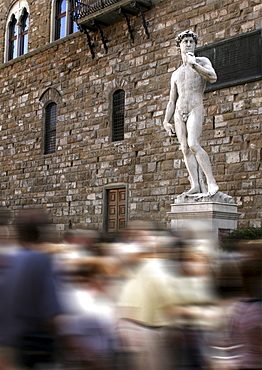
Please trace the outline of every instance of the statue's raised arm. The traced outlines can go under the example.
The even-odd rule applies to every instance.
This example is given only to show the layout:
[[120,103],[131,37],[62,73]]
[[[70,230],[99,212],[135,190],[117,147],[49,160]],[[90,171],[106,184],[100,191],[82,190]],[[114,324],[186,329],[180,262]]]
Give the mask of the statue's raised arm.
[[187,53],[187,58],[189,66],[192,59],[192,68],[198,72],[200,76],[212,83],[216,82],[217,78],[216,72],[215,71],[209,59],[205,57],[195,57],[193,53]]

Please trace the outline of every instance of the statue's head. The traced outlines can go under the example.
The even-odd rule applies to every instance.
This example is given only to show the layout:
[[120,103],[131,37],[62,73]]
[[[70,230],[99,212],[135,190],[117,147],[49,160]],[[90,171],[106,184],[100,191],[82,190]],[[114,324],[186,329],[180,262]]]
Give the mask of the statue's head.
[[176,37],[176,43],[179,48],[180,46],[180,44],[183,39],[183,38],[188,37],[192,37],[195,43],[195,45],[197,45],[198,39],[197,33],[196,35],[193,31],[187,30],[182,32]]

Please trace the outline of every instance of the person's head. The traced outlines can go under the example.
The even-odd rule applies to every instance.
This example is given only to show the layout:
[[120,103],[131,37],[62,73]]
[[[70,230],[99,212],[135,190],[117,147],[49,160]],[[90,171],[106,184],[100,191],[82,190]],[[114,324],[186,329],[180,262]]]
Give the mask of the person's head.
[[198,41],[198,37],[193,31],[187,30],[182,32],[177,36],[176,41],[177,46],[180,47],[181,52],[183,53],[190,52],[194,52],[196,46]]
[[210,266],[208,258],[206,254],[193,248],[191,249],[187,247],[185,247],[181,252],[181,265],[183,273],[183,274],[191,276],[206,276],[210,274]]
[[0,208],[0,244],[7,241],[9,237],[9,225],[11,218],[11,213],[8,209],[2,208]]
[[63,241],[68,244],[77,248],[77,249],[92,253],[93,254],[99,254],[99,244],[98,246],[99,239],[99,235],[98,231],[89,229],[71,229],[67,231],[66,231],[63,236]]
[[177,35],[176,39],[176,43],[179,48],[180,46],[180,44],[184,38],[186,38],[191,37],[194,41],[196,46],[198,42],[198,38],[197,34],[192,31],[188,30],[187,30],[185,31],[184,31]]
[[242,261],[240,268],[241,276],[243,281],[244,291],[247,295],[248,296],[252,298],[260,298],[261,300],[262,294],[262,263],[261,259],[249,259]]
[[243,284],[241,276],[239,262],[238,258],[227,253],[225,254],[221,254],[219,262],[218,267],[215,272],[215,279],[217,290],[219,294],[222,299],[230,299],[242,296],[243,294]]
[[21,210],[18,214],[15,220],[15,225],[18,239],[21,245],[26,246],[45,242],[50,241],[50,228],[51,223],[47,214],[43,210],[37,209],[27,209],[25,210]]
[[151,256],[152,257],[156,254],[157,246],[156,242],[157,230],[156,231],[157,226],[155,222],[150,220],[138,220],[129,221],[125,229],[122,230],[122,246],[124,246],[123,250],[119,253],[123,255],[126,260],[131,261],[136,261],[143,258]]

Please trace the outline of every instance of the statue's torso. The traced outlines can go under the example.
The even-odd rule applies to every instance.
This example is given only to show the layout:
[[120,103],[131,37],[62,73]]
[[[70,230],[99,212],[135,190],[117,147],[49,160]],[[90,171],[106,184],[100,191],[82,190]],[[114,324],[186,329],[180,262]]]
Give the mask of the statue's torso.
[[175,71],[173,77],[173,81],[176,85],[177,95],[178,95],[176,104],[176,108],[180,111],[187,112],[189,113],[192,109],[199,105],[203,106],[203,95],[206,83],[205,79],[200,76],[193,68],[188,65],[182,65]]

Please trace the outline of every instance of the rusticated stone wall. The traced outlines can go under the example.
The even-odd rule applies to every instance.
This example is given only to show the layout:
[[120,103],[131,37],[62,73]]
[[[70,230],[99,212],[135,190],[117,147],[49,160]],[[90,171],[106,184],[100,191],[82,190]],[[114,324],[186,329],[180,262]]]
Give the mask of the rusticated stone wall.
[[[134,27],[135,42],[131,43],[126,23],[121,21],[104,29],[109,49],[106,55],[98,33],[91,33],[95,46],[96,58],[92,59],[85,34],[79,32],[50,44],[50,22],[51,2],[36,0],[30,6],[29,54],[4,64],[5,24],[11,1],[0,1],[0,90],[0,136],[1,183],[0,204],[15,211],[23,207],[44,207],[49,211],[58,230],[65,230],[71,220],[73,227],[102,228],[104,205],[104,187],[108,185],[128,184],[128,214],[130,219],[139,218],[153,219],[169,225],[168,213],[175,195],[181,194],[189,185],[182,154],[175,139],[168,137],[162,126],[168,96],[171,73],[180,65],[180,56],[175,44],[175,35],[186,29],[192,29],[199,34],[199,46],[261,28],[261,5],[259,0],[211,0],[186,2],[163,0],[145,14],[150,34],[149,40],[145,34],[140,17],[130,19]],[[203,128],[202,143],[212,162],[214,174],[221,191],[231,195],[238,205],[240,226],[261,225],[261,120],[262,92],[261,80],[205,93],[205,122]],[[55,154],[43,155],[43,104],[51,98],[57,99],[58,109],[57,132],[57,149]],[[111,110],[110,99],[112,92],[120,86],[126,93],[125,116],[125,141],[111,143],[110,136]]]

